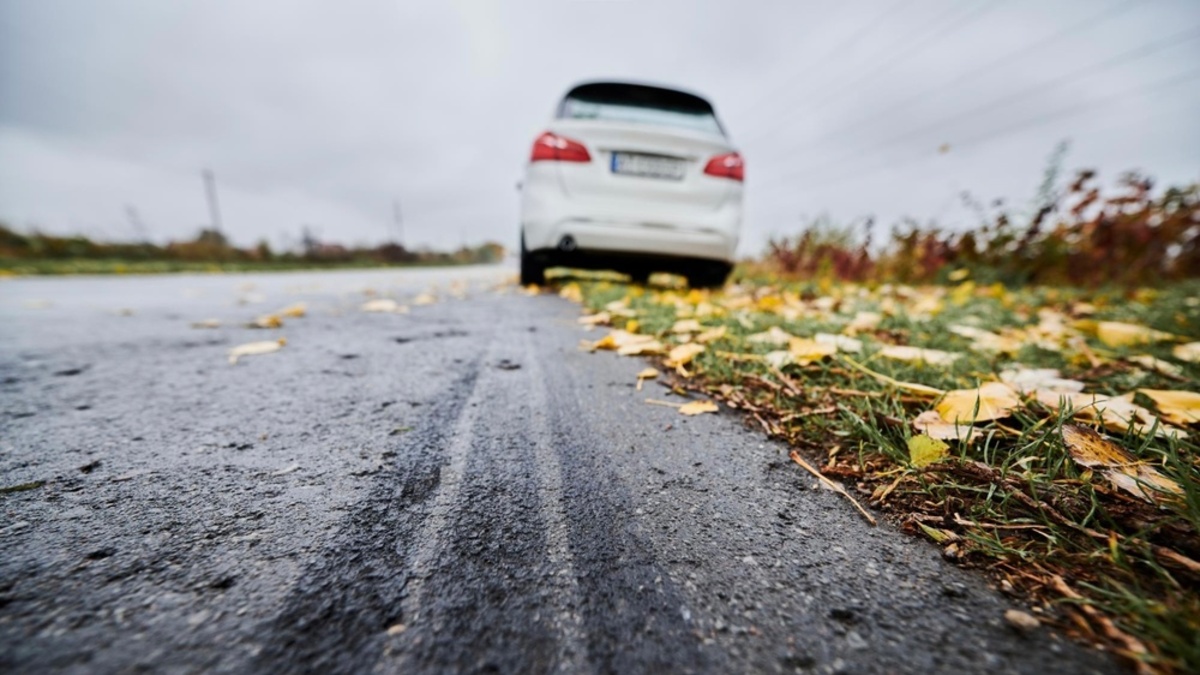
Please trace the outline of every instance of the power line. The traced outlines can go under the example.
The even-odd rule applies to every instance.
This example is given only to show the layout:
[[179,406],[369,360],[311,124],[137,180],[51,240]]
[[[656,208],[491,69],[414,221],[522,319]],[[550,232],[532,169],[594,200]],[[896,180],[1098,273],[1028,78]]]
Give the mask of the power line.
[[[1004,63],[1020,58],[1070,35],[1086,29],[1131,9],[1138,4],[1139,0],[1125,0],[1097,14],[1031,44],[1023,46],[981,66],[970,70],[946,82],[924,90],[904,100],[881,107],[879,111],[832,131],[823,131],[822,134],[829,137],[835,137],[860,126],[865,123],[893,115],[897,110],[927,99],[929,95],[950,87]],[[802,146],[796,149],[806,149],[819,145],[819,141]]]
[[[801,75],[812,72],[843,50],[849,48],[860,39],[873,30],[895,11],[911,0],[898,0],[858,30],[839,43],[816,61],[811,63],[805,63],[801,69],[795,71],[777,89],[783,89],[793,84]],[[745,106],[746,110],[752,111],[761,110],[761,105],[766,102],[770,94],[768,93],[754,101],[752,105]]]
[[1200,28],[1193,28],[1162,40],[1146,44],[1113,57],[1004,96],[922,127],[902,134],[862,150],[852,151],[830,161],[824,162],[818,167],[809,167],[781,176],[791,178],[817,171],[826,172],[831,166],[837,166],[856,159],[864,154],[877,152],[880,148],[894,145],[917,137],[930,131],[939,130],[950,124],[983,112],[987,112],[1010,105],[1029,95],[1074,79],[1092,75],[1136,59],[1141,58],[1184,42],[1200,37]]
[[[892,54],[887,54],[890,48],[879,51],[874,56],[882,55],[886,59],[879,65],[870,69],[860,77],[832,92],[815,99],[811,105],[806,105],[801,111],[801,116],[792,117],[784,122],[788,127],[794,125],[796,121],[821,109],[840,96],[851,91],[857,86],[878,76],[932,45],[951,32],[980,19],[987,13],[1000,6],[999,3],[990,2],[977,6],[974,10],[953,18],[949,22],[934,30],[928,36],[912,41],[907,50]],[[775,133],[777,129],[772,129],[752,138],[750,142],[768,134]]]
[[[1006,127],[953,143],[953,147],[958,148],[981,144],[1008,136],[1016,132],[1060,119],[1070,117],[1110,102],[1125,99],[1132,95],[1149,93],[1156,90],[1165,89],[1200,78],[1200,67],[1152,84],[1125,90],[1103,97],[1024,120]],[[888,163],[865,171],[859,170],[844,173],[811,183],[805,183],[806,188],[818,187],[838,183],[850,178],[859,177],[884,170],[894,169],[931,158],[926,154],[903,161]]]

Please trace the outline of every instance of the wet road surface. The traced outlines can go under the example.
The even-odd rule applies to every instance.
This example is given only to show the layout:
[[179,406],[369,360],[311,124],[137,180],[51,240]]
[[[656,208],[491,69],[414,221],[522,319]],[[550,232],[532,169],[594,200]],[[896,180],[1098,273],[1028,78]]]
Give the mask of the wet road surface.
[[[787,461],[785,448],[744,427],[732,412],[688,418],[644,400],[666,395],[657,385],[634,391],[640,360],[579,352],[578,308],[558,298],[492,290],[510,271],[502,267],[440,270],[84,279],[29,279],[0,282],[0,488],[28,487],[0,494],[0,670],[7,672],[635,673],[650,672],[1119,672],[1112,661],[1041,630],[1019,635],[1001,619],[1009,604],[980,579],[942,561],[936,548],[884,526],[871,528],[846,504]],[[359,312],[367,289],[407,302],[432,288],[438,301],[398,315]],[[238,325],[295,301],[306,301],[309,315],[267,332]],[[225,352],[236,344],[284,336],[284,349],[230,366]],[[210,331],[189,326],[207,317],[227,325]]]

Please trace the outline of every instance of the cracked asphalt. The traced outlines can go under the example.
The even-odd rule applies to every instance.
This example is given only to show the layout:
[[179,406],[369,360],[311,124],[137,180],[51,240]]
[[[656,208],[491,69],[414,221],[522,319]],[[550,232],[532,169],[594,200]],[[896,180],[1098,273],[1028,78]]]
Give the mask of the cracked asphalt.
[[[0,595],[0,671],[17,673],[303,673],[644,673],[648,672],[1035,673],[1120,672],[1114,661],[1042,629],[1022,635],[1005,624],[1002,612],[1013,606],[977,576],[942,561],[936,548],[885,525],[872,529],[846,504],[788,461],[785,448],[749,429],[731,412],[687,418],[643,400],[667,395],[657,384],[634,390],[640,360],[579,352],[578,308],[561,299],[495,289],[512,271],[501,267],[255,275],[19,279],[0,282]],[[439,300],[401,315],[359,312],[367,289],[404,303],[431,289]],[[239,325],[298,300],[308,303],[308,315],[273,331]],[[234,344],[286,336],[284,349],[229,365],[225,354]],[[191,322],[220,318],[225,328],[196,329]]]

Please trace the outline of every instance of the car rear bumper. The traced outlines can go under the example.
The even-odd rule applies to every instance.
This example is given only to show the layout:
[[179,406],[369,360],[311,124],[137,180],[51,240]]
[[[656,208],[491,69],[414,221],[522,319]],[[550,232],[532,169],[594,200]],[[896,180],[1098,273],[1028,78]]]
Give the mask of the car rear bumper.
[[666,204],[645,200],[612,200],[600,203],[572,199],[563,193],[554,175],[531,170],[522,197],[522,233],[526,249],[534,252],[567,249],[571,251],[701,259],[733,263],[743,218],[740,193],[715,208],[684,208],[677,204]]

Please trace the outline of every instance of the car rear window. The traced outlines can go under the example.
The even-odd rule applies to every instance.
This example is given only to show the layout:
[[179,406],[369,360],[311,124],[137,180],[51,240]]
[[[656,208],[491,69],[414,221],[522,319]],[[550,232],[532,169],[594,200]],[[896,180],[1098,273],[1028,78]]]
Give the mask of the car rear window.
[[683,92],[651,86],[614,83],[597,83],[578,86],[570,91],[559,106],[558,118],[568,119],[591,119],[679,127],[724,136],[723,131],[711,105],[702,98]]

